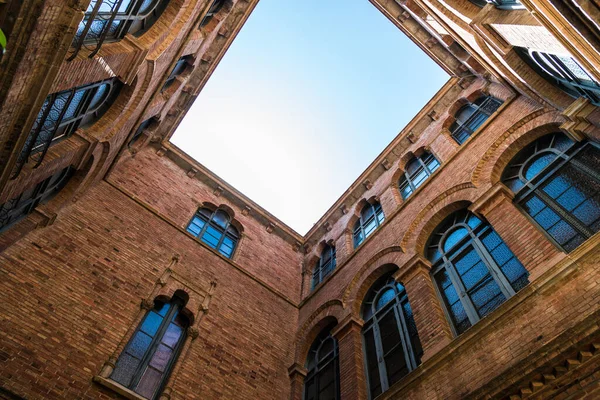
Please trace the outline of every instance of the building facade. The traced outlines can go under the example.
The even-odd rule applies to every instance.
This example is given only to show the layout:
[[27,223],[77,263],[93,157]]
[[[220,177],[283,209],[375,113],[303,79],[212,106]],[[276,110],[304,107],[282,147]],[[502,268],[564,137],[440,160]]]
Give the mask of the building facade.
[[303,237],[172,144],[170,137],[256,5],[257,0],[25,0],[0,2],[0,26],[8,41],[0,62],[0,287],[0,398],[13,399],[420,399],[594,399],[600,397],[600,4],[595,0],[470,1],[466,0],[370,0],[373,5],[451,75],[449,80],[323,216]]

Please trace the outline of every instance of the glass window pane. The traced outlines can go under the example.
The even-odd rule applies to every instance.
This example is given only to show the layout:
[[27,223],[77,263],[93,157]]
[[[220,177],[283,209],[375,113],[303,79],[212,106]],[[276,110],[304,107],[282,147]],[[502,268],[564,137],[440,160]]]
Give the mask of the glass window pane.
[[379,310],[395,298],[396,294],[395,290],[391,288],[388,288],[379,296],[376,305],[376,310]]
[[126,387],[130,385],[134,374],[139,365],[140,360],[137,359],[123,352],[119,358],[116,364],[115,369],[111,375],[110,378],[115,381]]
[[132,356],[139,359],[143,358],[150,345],[152,341],[151,337],[142,332],[137,331],[133,338],[129,343],[127,347],[126,352]]
[[160,315],[153,311],[150,311],[146,316],[140,330],[146,333],[150,336],[154,336],[161,324],[163,319]]
[[161,340],[163,344],[164,344],[172,348],[175,348],[182,334],[182,328],[175,324],[171,323],[165,332]]
[[135,390],[135,392],[148,399],[150,399],[153,397],[159,386],[162,378],[162,374],[158,371],[148,366],[145,371]]
[[364,332],[365,348],[367,363],[367,368],[371,397],[373,398],[382,393],[377,357],[373,333],[372,329]]
[[496,308],[506,300],[505,296],[502,293],[497,283],[488,275],[482,283],[478,285],[476,289],[470,293],[471,299],[480,317],[483,317]]
[[469,231],[465,228],[462,227],[455,230],[446,237],[443,247],[444,251],[448,251],[453,248],[456,244],[464,238],[468,236],[469,236]]
[[160,344],[156,349],[152,358],[150,362],[150,366],[157,369],[158,371],[163,372],[165,371],[169,361],[173,353],[173,349],[169,348],[170,347],[163,345],[165,344]]

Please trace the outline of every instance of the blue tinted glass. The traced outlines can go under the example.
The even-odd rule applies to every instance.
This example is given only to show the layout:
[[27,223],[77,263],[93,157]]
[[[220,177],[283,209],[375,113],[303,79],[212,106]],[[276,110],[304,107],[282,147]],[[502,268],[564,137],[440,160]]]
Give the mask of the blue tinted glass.
[[465,252],[455,259],[453,263],[457,270],[460,275],[464,274],[472,267],[476,264],[481,261],[481,260],[478,254],[473,248],[472,246],[467,247],[469,250]]
[[534,217],[542,210],[546,207],[545,204],[536,196],[534,196],[528,200],[525,204],[525,208],[532,217]]
[[176,325],[177,324],[170,323],[165,333],[161,339],[162,343],[174,349],[177,344],[182,333],[182,328]]
[[354,247],[356,247],[362,243],[363,239],[362,231],[358,231],[360,232],[355,232],[354,237]]
[[155,309],[156,312],[160,315],[164,317],[171,306],[169,303],[160,303]]
[[536,176],[539,173],[547,166],[556,158],[556,154],[552,153],[542,153],[534,158],[530,163],[523,168],[523,174],[526,179],[530,180]]
[[468,225],[473,229],[480,225],[482,221],[472,213],[469,213],[467,220],[467,225]]
[[77,91],[76,91],[67,108],[63,117],[63,121],[69,120],[75,116],[76,116],[78,110],[85,93],[86,90],[79,90]]
[[571,187],[570,183],[562,176],[558,176],[554,178],[543,187],[544,192],[553,198],[557,198],[558,197]]
[[229,221],[229,218],[227,214],[222,211],[217,211],[214,216],[212,220],[215,223],[219,226],[225,228],[225,227]]
[[589,199],[576,208],[573,212],[573,215],[581,221],[588,226],[590,226],[596,221],[600,218],[600,201],[596,201],[595,199]]
[[197,236],[199,235],[201,231],[201,227],[193,223],[192,223],[188,226],[187,231],[195,236]]
[[89,106],[89,110],[97,107],[101,102],[107,94],[109,89],[109,85],[108,84],[104,84],[100,86],[99,86],[96,91],[93,97]]
[[512,258],[514,257],[513,253],[510,250],[505,244],[502,244],[492,251],[491,250],[491,254],[494,259],[498,265],[502,266]]
[[373,218],[372,220],[368,222],[366,226],[364,228],[366,238],[367,237],[374,231],[377,226],[377,224],[375,220]]
[[376,305],[376,310],[378,310],[385,306],[387,304],[392,300],[393,300],[396,294],[396,293],[393,289],[389,288],[384,291],[378,298]]
[[218,245],[218,242],[221,236],[221,232],[218,231],[213,227],[209,225],[206,230],[202,238],[202,240],[210,246],[214,248]]
[[150,362],[150,366],[151,366],[161,372],[164,372],[167,366],[173,352],[173,350],[164,344],[160,344],[154,353]]
[[563,244],[570,240],[577,235],[577,233],[570,224],[562,220],[557,223],[551,228],[546,231],[560,244]]
[[422,170],[414,177],[413,182],[414,186],[417,188],[427,179],[428,175],[426,171],[424,170]]
[[461,278],[464,284],[466,290],[469,290],[476,286],[484,277],[490,277],[489,272],[483,262],[479,261],[462,275],[461,274]]
[[506,300],[505,296],[502,293],[497,283],[489,275],[487,278],[470,296],[473,303],[478,312],[479,316],[482,317],[486,315]]
[[443,247],[444,251],[448,251],[454,246],[461,240],[466,237],[469,236],[469,231],[465,228],[461,227],[455,230],[446,237]]
[[130,342],[127,348],[127,353],[136,358],[141,359],[144,355],[148,349],[152,341],[151,337],[140,331],[138,331]]
[[548,208],[545,209],[538,213],[535,217],[536,222],[545,230],[549,229],[561,220],[561,219],[555,212]]
[[585,201],[584,195],[575,188],[571,187],[557,198],[556,201],[568,211],[572,211],[582,203]]
[[438,161],[435,157],[432,157],[430,161],[427,164],[428,167],[431,172],[434,172],[440,165]]
[[519,288],[514,287],[514,283],[524,276],[528,276],[528,273],[519,261],[513,256],[509,261],[505,263],[501,268],[504,274],[509,281],[513,286],[516,292]]
[[150,311],[144,320],[140,329],[151,336],[154,336],[156,332],[162,323],[163,317],[153,311]]
[[126,387],[130,385],[133,376],[140,362],[140,360],[133,357],[123,352],[119,357],[114,370],[110,377],[112,380],[117,382]]
[[490,251],[494,250],[499,245],[502,243],[502,240],[498,234],[494,231],[489,231],[482,239],[482,241],[487,249]]

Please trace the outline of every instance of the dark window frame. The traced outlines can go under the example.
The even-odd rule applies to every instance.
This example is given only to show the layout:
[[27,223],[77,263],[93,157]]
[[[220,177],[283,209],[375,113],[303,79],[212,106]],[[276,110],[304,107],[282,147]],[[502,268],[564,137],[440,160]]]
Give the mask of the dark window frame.
[[218,12],[222,9],[225,4],[227,0],[213,0],[213,1],[206,14],[202,20],[199,26],[199,30],[200,29],[207,25]]
[[[579,161],[578,156],[590,149],[600,152],[600,145],[589,141],[575,142],[559,131],[541,137],[523,148],[515,155],[504,169],[501,179],[515,194],[513,201],[524,215],[560,249],[568,253],[572,251],[579,246],[575,240],[573,248],[568,244],[579,236],[581,241],[585,241],[596,234],[594,228],[587,225],[573,214],[572,210],[568,210],[549,194],[544,191],[544,187],[568,168],[573,168],[587,178],[600,184],[600,171],[595,171],[593,167]],[[535,218],[538,213],[531,215],[526,204],[530,201],[540,201],[548,210],[560,218],[552,227],[545,229]],[[563,221],[577,234],[563,243],[548,230]],[[525,177],[525,169],[545,155],[551,155],[555,158],[552,160],[531,178]],[[555,146],[559,140],[571,143],[563,151]],[[580,205],[590,199],[586,198]],[[521,186],[518,190],[515,185]]]
[[[396,282],[390,274],[386,274],[377,280],[369,290],[361,307],[361,315],[364,321],[362,332],[365,370],[367,381],[368,394],[371,399],[387,391],[390,387],[419,366],[423,352],[422,347],[412,312],[409,300],[404,287],[401,283]],[[396,350],[400,345],[407,372],[391,382],[389,377],[386,357]],[[389,315],[393,315],[397,335],[399,336],[400,342],[386,352],[383,343],[384,334],[388,325],[381,325]],[[378,303],[391,289],[394,293],[394,297],[388,300],[378,308]],[[372,376],[369,366],[370,361],[376,361],[377,374]],[[374,346],[374,354],[369,353],[368,335],[371,335]],[[377,380],[374,385],[372,380]]]
[[[463,333],[497,308],[528,284],[529,273],[520,262],[489,223],[477,217],[469,211],[465,209],[452,213],[438,225],[430,237],[427,244],[428,258],[432,263],[430,274],[445,313],[453,332],[457,336]],[[488,310],[484,315],[480,316],[473,299],[489,282],[496,285],[505,299]],[[481,262],[487,271],[477,282],[467,289],[464,279],[469,271],[478,272],[474,269]],[[439,280],[445,274],[450,278],[450,285],[458,300],[449,305],[448,297]],[[455,264],[469,257],[469,253],[474,254],[478,257],[478,261],[461,274]],[[512,265],[518,267],[521,273],[512,282],[501,269],[512,260],[516,260]],[[449,236],[462,229],[466,230],[468,234],[461,238],[447,250],[443,248]],[[511,254],[501,266],[492,254],[503,245],[506,250],[503,255]],[[459,321],[455,319],[455,314],[451,310],[459,302],[467,318]],[[494,235],[498,238],[497,246],[490,250],[483,240]],[[480,310],[485,308],[497,295],[479,307]],[[468,322],[463,328],[458,327],[462,322]]]
[[176,78],[185,72],[188,66],[190,66],[194,59],[193,55],[185,55],[178,59],[164,83],[161,89],[161,93],[166,91],[175,82]]
[[[241,235],[238,229],[232,224],[233,220],[228,212],[220,208],[213,210],[205,207],[201,207],[196,212],[191,219],[187,226],[186,231],[213,249],[226,258],[232,259],[237,249]],[[209,227],[217,231],[220,235],[216,245],[211,244],[210,242],[204,239],[207,234],[214,237],[211,233],[207,232]],[[219,212],[227,215],[227,223],[224,227],[215,222],[215,218]],[[225,239],[231,240],[233,244],[230,254],[227,254],[221,249],[224,243]],[[203,223],[198,233],[194,232],[190,227],[193,225],[198,226],[200,225],[194,221],[197,219],[203,221]]]
[[[361,210],[359,217],[354,226],[353,231],[353,241],[355,249],[368,237],[378,229],[385,220],[385,216],[382,208],[379,202],[366,204]],[[366,231],[366,227],[374,221],[376,226],[368,232]],[[365,211],[371,211],[371,215],[365,216]]]
[[[337,339],[331,335],[332,325],[328,328],[325,328],[317,337],[311,346],[307,358],[306,364],[307,370],[307,374],[304,380],[304,400],[340,400],[340,386],[339,349]],[[333,372],[334,398],[321,398],[319,395],[323,371],[333,363],[334,374]],[[315,385],[315,397],[311,398],[309,396],[310,380],[313,380]],[[327,342],[332,342],[331,351],[323,355],[319,352],[325,348]]]
[[132,148],[132,147],[152,124],[157,119],[154,117],[150,117],[141,123],[136,130],[132,136],[128,143],[128,148]]
[[313,270],[312,278],[311,291],[324,280],[328,276],[334,271],[337,265],[336,254],[336,248],[327,244],[321,253],[321,256],[317,262]]
[[505,10],[522,9],[526,8],[517,0],[470,0],[470,2],[480,7],[484,7],[488,4],[493,4],[499,9]]
[[[400,178],[398,182],[399,189],[403,200],[407,200],[420,186],[424,184],[441,165],[441,164],[433,154],[429,152],[424,152],[422,155],[413,157],[406,165],[404,173]],[[425,173],[425,177],[420,181],[416,182],[416,178],[423,172]]]
[[[481,96],[472,103],[465,104],[454,115],[455,121],[450,127],[450,132],[453,139],[460,145],[464,144],[489,118],[494,113],[498,110],[503,103],[502,101],[492,96]],[[472,110],[471,114],[465,121],[460,121],[459,118],[460,114],[468,110]]]

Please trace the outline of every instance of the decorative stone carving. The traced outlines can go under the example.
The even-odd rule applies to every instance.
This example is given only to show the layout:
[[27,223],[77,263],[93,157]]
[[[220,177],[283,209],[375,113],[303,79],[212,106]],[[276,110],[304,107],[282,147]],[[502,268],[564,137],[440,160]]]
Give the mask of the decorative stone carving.
[[194,168],[192,168],[187,172],[187,176],[190,178],[194,178],[198,172],[199,171]]
[[214,189],[213,193],[216,197],[220,197],[223,193],[224,189],[220,186],[218,186]]

